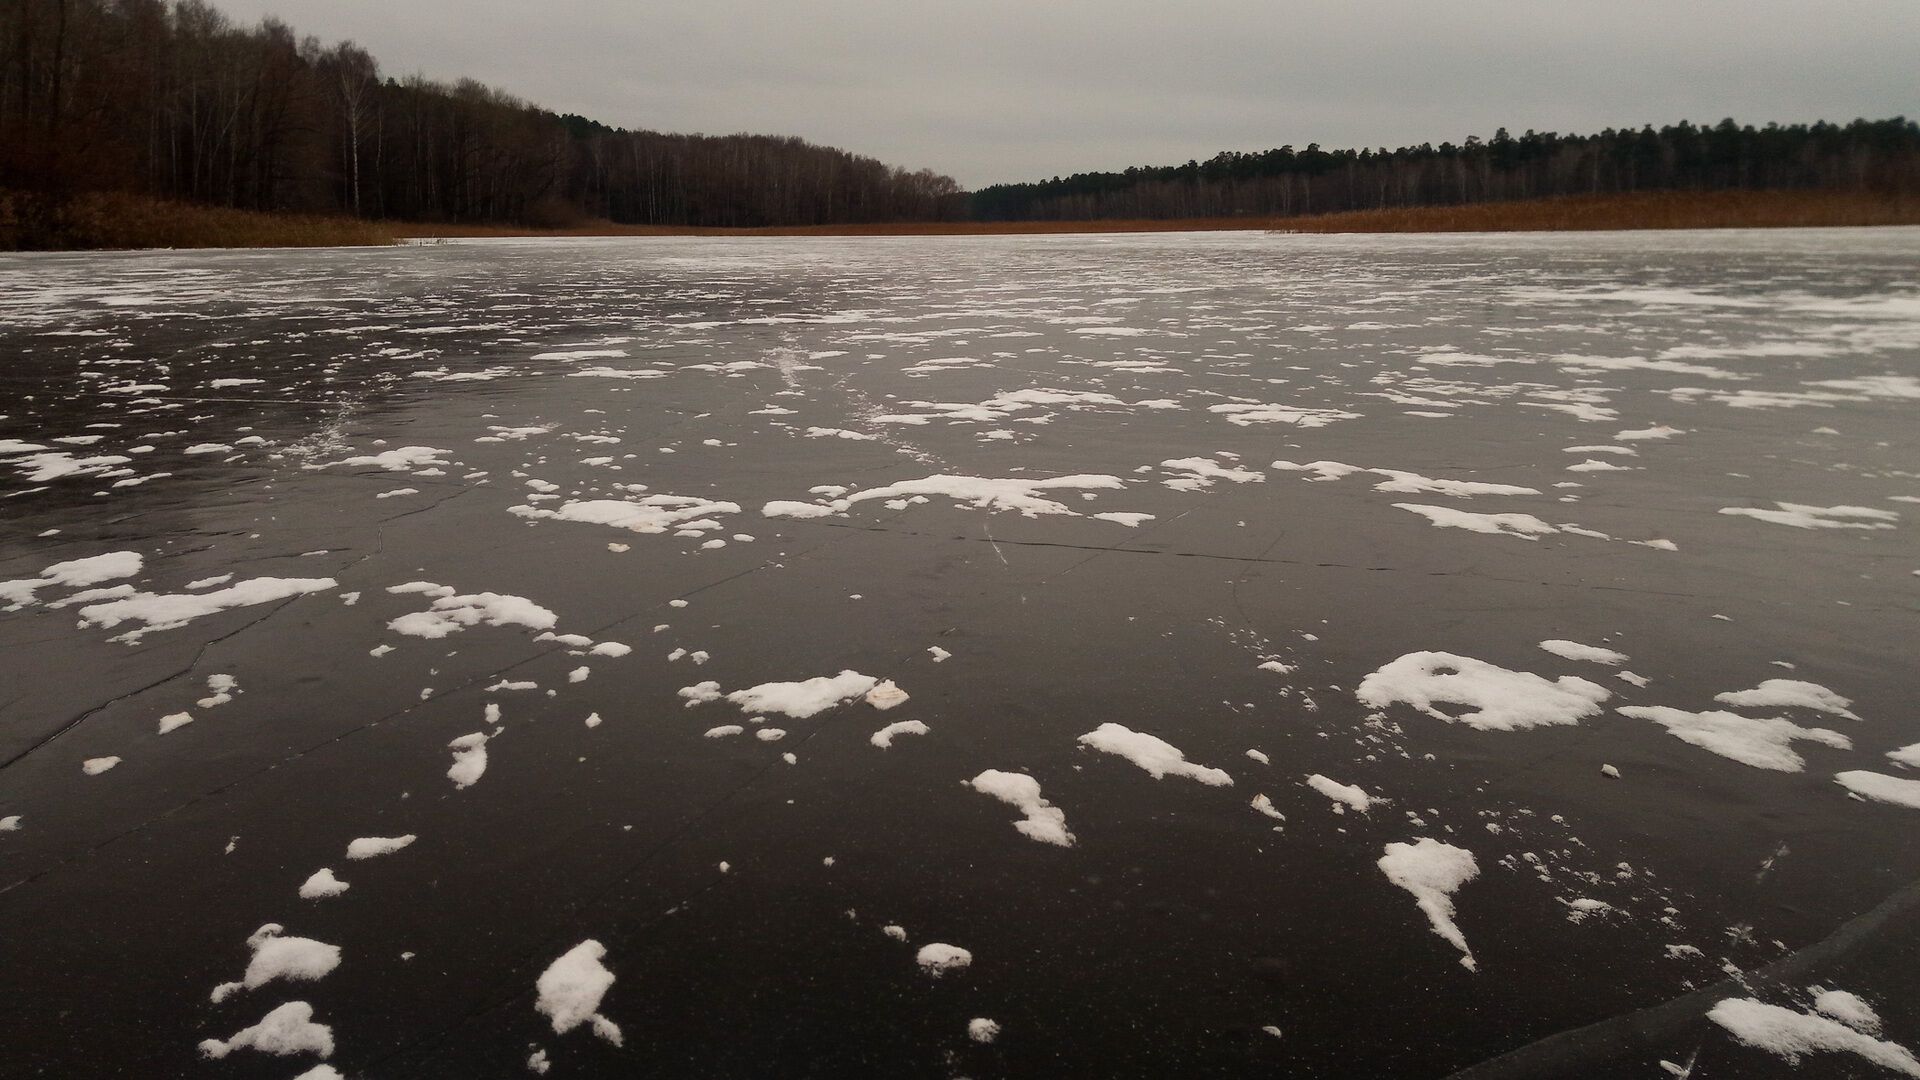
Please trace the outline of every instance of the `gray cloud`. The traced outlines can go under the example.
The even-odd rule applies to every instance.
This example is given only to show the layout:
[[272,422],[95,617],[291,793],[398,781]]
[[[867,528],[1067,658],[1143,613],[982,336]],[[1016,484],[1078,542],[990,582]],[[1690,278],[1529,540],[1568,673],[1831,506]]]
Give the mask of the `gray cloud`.
[[970,186],[1280,145],[1389,146],[1490,134],[1494,128],[1580,131],[1647,122],[1846,119],[1920,113],[1920,87],[1911,58],[1920,36],[1920,4],[1910,0],[1745,0],[1331,0],[1317,4],[1247,0],[822,0],[812,3],[721,0],[646,5],[628,0],[358,0],[216,0],[222,9],[247,22],[271,13],[324,40],[353,39],[375,53],[389,74],[475,78],[545,106],[628,127],[674,131],[791,133],[912,167],[933,166]]

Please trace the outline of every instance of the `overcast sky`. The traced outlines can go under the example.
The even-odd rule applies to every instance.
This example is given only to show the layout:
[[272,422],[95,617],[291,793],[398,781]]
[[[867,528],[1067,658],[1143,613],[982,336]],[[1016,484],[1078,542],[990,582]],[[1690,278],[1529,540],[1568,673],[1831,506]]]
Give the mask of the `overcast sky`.
[[1221,149],[1398,145],[1490,135],[1496,127],[1572,132],[1733,116],[1748,123],[1920,114],[1920,0],[1103,0],[214,0],[245,22],[271,13],[326,41],[349,38],[370,49],[387,74],[475,78],[554,110],[578,112],[616,126],[684,132],[793,134],[910,167],[932,167],[969,185],[1207,157]]

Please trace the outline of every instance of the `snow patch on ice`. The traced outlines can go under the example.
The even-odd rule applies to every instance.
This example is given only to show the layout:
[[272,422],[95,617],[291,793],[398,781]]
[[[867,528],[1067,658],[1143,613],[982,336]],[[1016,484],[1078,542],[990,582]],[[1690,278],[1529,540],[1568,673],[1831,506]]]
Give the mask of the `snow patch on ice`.
[[1015,511],[1027,517],[1046,515],[1077,515],[1064,504],[1041,496],[1041,492],[1064,490],[1088,491],[1121,489],[1125,484],[1120,478],[1110,475],[1085,474],[1036,479],[996,479],[942,474],[856,492],[835,503],[837,507],[878,499],[895,499],[914,496],[946,496],[970,508],[992,511]]
[[1317,409],[1275,404],[1226,403],[1209,406],[1207,411],[1223,417],[1229,422],[1238,426],[1248,426],[1256,424],[1282,423],[1305,429],[1320,428],[1336,422],[1360,418],[1362,414],[1333,409]]
[[1790,747],[1795,740],[1810,741],[1842,750],[1852,749],[1848,737],[1828,729],[1803,727],[1783,718],[1751,718],[1724,711],[1691,712],[1664,706],[1626,706],[1615,710],[1625,716],[1657,722],[1675,737],[1716,754],[1753,767],[1784,772],[1803,772],[1806,761]]
[[[850,670],[844,670],[834,677],[818,677],[796,682],[771,682],[728,693],[725,698],[748,713],[780,713],[798,719],[805,719],[874,690],[879,683],[878,679]],[[690,696],[684,688],[681,696]]]
[[563,1035],[586,1023],[603,1039],[617,1046],[622,1044],[622,1033],[617,1025],[599,1012],[604,995],[617,979],[602,963],[607,949],[596,940],[588,938],[551,963],[536,981],[536,1009],[549,1017],[554,1033]]
[[[459,595],[438,595],[428,610],[406,614],[389,621],[388,628],[401,634],[430,639],[439,639],[473,626],[519,626],[530,630],[549,631],[558,623],[557,614],[524,597],[490,592]],[[429,583],[412,583],[408,586],[393,587],[390,591],[452,592],[450,588]],[[427,589],[413,589],[419,585],[427,585]]]
[[350,883],[338,879],[330,868],[323,867],[308,877],[299,888],[298,895],[303,899],[318,899],[340,895],[350,889]]
[[1216,481],[1223,480],[1238,484],[1265,481],[1266,477],[1258,471],[1234,466],[1224,466],[1211,458],[1190,457],[1161,461],[1161,467],[1177,475],[1161,482],[1166,486],[1180,491],[1198,491],[1212,487]]
[[741,507],[736,503],[686,496],[655,494],[634,501],[618,500],[568,501],[551,510],[527,505],[509,507],[509,512],[522,517],[601,525],[630,530],[635,533],[655,535],[673,531],[682,536],[720,530],[725,527],[712,516],[741,513]]
[[[882,711],[887,711],[909,700],[910,696],[907,692],[901,689],[891,680],[880,680],[865,696],[864,700],[876,709]],[[700,660],[702,654],[695,654],[696,663]]]
[[1819,684],[1799,680],[1767,679],[1753,689],[1716,694],[1715,700],[1739,708],[1804,708],[1859,721],[1860,717],[1849,710],[1850,700]]
[[375,467],[388,471],[405,471],[426,468],[444,468],[452,464],[444,458],[452,451],[424,446],[405,446],[369,455],[351,457],[330,464],[334,465]]
[[1841,1021],[1856,1030],[1870,1034],[1879,1034],[1881,1027],[1881,1019],[1869,1003],[1857,995],[1843,990],[1826,990],[1819,987],[1810,987],[1816,994],[1814,1001],[1814,1010]]
[[1016,830],[1033,840],[1065,847],[1075,845],[1075,836],[1067,829],[1064,811],[1048,802],[1041,794],[1041,787],[1037,780],[1025,774],[988,769],[965,783],[973,789],[1013,806],[1026,816],[1013,824]]
[[1455,921],[1455,910],[1451,896],[1459,887],[1477,876],[1478,868],[1473,854],[1468,850],[1428,838],[1419,838],[1411,843],[1389,842],[1377,864],[1391,883],[1411,893],[1436,934],[1455,946],[1463,954],[1460,963],[1470,971],[1477,971],[1477,964],[1462,932]]
[[457,789],[464,789],[477,782],[485,772],[488,762],[486,747],[489,737],[486,732],[476,732],[453,739],[448,745],[454,759],[446,774]]
[[306,594],[334,589],[338,583],[332,578],[284,578],[263,577],[250,579],[212,592],[172,594],[137,593],[124,598],[79,608],[82,624],[112,628],[130,620],[144,624],[116,636],[112,640],[133,643],[148,633],[178,628],[196,619],[230,609],[280,601]]
[[44,568],[37,577],[0,582],[0,601],[9,604],[9,610],[34,603],[37,590],[49,587],[85,588],[108,581],[132,577],[140,573],[145,559],[139,552],[119,551],[79,559],[57,562]]
[[396,837],[368,837],[358,838],[350,842],[346,850],[346,857],[350,860],[362,860],[387,855],[400,851],[415,842],[417,837],[411,833]]
[[916,962],[925,973],[937,978],[951,971],[963,970],[972,963],[972,954],[964,948],[944,943],[931,943],[920,948],[916,955]]
[[895,737],[903,734],[924,735],[930,730],[924,722],[916,720],[908,720],[890,724],[872,734],[869,740],[870,744],[881,749],[889,749]]
[[[1579,677],[1565,676],[1550,681],[1536,674],[1509,670],[1477,659],[1444,652],[1424,651],[1404,655],[1363,678],[1355,696],[1365,705],[1380,709],[1402,702],[1440,720],[1461,722],[1480,730],[1517,730],[1535,727],[1571,724],[1600,712],[1600,706],[1611,694],[1603,687]],[[1438,704],[1462,705],[1466,710],[1456,717],[1440,710]]]
[[1911,1077],[1920,1077],[1920,1061],[1904,1046],[1877,1038],[1828,1016],[1788,1009],[1749,998],[1728,998],[1717,1003],[1706,1015],[1744,1044],[1763,1049],[1797,1065],[1803,1056],[1820,1052],[1854,1054],[1887,1069]]
[[1920,810],[1920,780],[1907,779],[1863,770],[1852,770],[1835,774],[1835,781],[1854,793],[1869,800],[1912,808]]
[[1232,785],[1232,778],[1223,770],[1202,766],[1187,761],[1184,753],[1176,747],[1153,735],[1135,731],[1117,723],[1107,722],[1092,732],[1081,735],[1077,741],[1096,750],[1122,757],[1147,772],[1157,780],[1169,775],[1182,776],[1210,786]]
[[1434,527],[1463,529],[1483,534],[1512,536],[1532,541],[1559,531],[1556,527],[1532,515],[1517,512],[1485,514],[1468,512],[1453,508],[1421,504],[1393,503],[1394,507],[1425,517]]
[[1374,803],[1386,801],[1369,794],[1358,786],[1339,783],[1317,772],[1308,776],[1305,781],[1306,785],[1334,802],[1336,811],[1344,812],[1345,807],[1361,813],[1366,813]]
[[1804,529],[1892,529],[1901,518],[1898,513],[1873,508],[1843,505],[1824,508],[1810,505],[1776,501],[1774,510],[1740,507],[1725,507],[1718,510],[1721,515],[1750,517],[1762,521]]
[[325,1058],[332,1054],[334,1047],[331,1027],[313,1022],[313,1007],[305,1001],[290,1001],[272,1010],[261,1021],[236,1033],[225,1040],[207,1039],[198,1044],[203,1057],[223,1059],[236,1049],[249,1048],[281,1056],[309,1053]]
[[235,992],[244,989],[255,989],[273,980],[315,981],[327,975],[339,965],[341,952],[339,947],[308,938],[284,936],[284,926],[271,922],[259,928],[246,940],[253,954],[240,981],[220,984],[212,991],[211,1000],[217,1004]]
[[1630,658],[1625,654],[1614,650],[1584,644],[1563,639],[1551,639],[1537,643],[1540,648],[1552,654],[1569,660],[1599,663],[1609,665],[1620,665]]

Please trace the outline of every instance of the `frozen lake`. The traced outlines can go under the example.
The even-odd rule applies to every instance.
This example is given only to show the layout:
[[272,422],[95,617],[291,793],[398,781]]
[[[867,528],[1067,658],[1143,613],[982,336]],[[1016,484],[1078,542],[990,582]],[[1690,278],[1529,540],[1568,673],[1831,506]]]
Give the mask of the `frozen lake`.
[[0,1075],[73,1077],[912,1076],[1513,1076],[1760,1077],[1794,1073],[1780,1039],[1800,1038],[1807,1075],[1920,1075],[1920,760],[1920,229],[1471,237],[1140,236],[977,239],[497,241],[366,250],[0,256]]

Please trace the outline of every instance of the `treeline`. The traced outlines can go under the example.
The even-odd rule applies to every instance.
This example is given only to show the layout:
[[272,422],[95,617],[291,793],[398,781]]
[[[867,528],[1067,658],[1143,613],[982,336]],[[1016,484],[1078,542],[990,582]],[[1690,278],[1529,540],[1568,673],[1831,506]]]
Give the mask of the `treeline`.
[[0,0],[0,188],[52,201],[80,192],[116,191],[248,210],[348,214],[375,219],[556,226],[599,217],[625,224],[717,226],[819,225],[941,219],[965,215],[965,199],[955,181],[929,171],[912,172],[795,138],[741,135],[714,137],[625,130],[547,111],[468,79],[452,84],[383,76],[373,56],[349,43],[326,46],[274,19],[242,27],[199,0]]
[[971,195],[971,215],[985,221],[1192,218],[1248,215],[1285,216],[1420,206],[1443,206],[1572,195],[1618,194],[1657,191],[1792,190],[1818,189],[1912,194],[1920,191],[1920,126],[1903,118],[1835,124],[1742,126],[1730,119],[1708,128],[1684,122],[1668,127],[1613,130],[1587,136],[1529,132],[1515,139],[1503,127],[1492,139],[1378,150],[1323,150],[1315,143],[1300,151],[1289,145],[1259,153],[1224,152],[1204,162],[1081,174],[1033,183],[993,185]]

